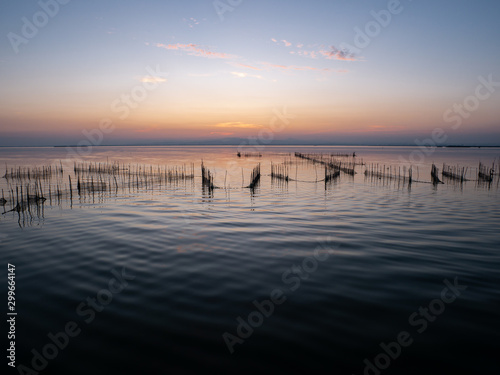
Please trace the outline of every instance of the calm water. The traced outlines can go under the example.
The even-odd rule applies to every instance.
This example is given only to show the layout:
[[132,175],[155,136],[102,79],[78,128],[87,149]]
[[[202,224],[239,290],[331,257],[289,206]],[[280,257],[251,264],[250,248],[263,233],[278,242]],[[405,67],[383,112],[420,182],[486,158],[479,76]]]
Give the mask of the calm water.
[[[500,193],[497,175],[492,184],[478,184],[476,169],[480,161],[490,166],[500,155],[499,149],[438,149],[412,168],[415,181],[410,187],[406,182],[364,177],[364,166],[357,166],[355,177],[342,173],[337,180],[325,186],[323,168],[295,158],[292,152],[357,153],[357,160],[401,167],[415,149],[392,147],[267,147],[260,157],[236,157],[236,147],[101,147],[85,157],[86,161],[171,166],[195,163],[195,179],[139,188],[123,186],[116,190],[77,195],[74,185],[73,199],[55,197],[22,213],[12,211],[0,216],[0,257],[5,281],[7,262],[16,265],[16,364],[33,368],[32,359],[39,352],[34,364],[43,367],[42,374],[235,374],[260,373],[351,374],[456,374],[498,373],[500,367],[497,354],[500,337],[500,257],[499,253]],[[61,160],[65,174],[52,178],[52,184],[67,192],[70,174],[75,185],[73,165],[64,148],[0,148],[0,163],[9,167],[55,165]],[[430,168],[433,161],[440,169],[443,163],[468,167],[468,181],[462,184],[449,182],[435,186],[430,183]],[[75,322],[79,331],[54,353],[49,336],[64,330],[68,322]],[[291,181],[285,183],[270,179],[270,162],[277,164],[287,160]],[[215,191],[202,190],[200,160],[215,174]],[[260,162],[263,170],[260,185],[253,191],[247,189],[252,168]],[[8,197],[9,181],[1,179],[0,186]],[[385,354],[380,343],[388,344],[393,358]],[[399,337],[406,346],[393,344]],[[4,210],[13,208],[9,201]]]

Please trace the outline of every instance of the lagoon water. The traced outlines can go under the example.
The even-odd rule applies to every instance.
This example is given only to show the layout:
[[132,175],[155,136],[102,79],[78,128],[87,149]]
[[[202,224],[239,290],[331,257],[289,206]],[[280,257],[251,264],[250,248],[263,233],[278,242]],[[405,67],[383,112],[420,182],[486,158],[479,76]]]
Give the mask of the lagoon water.
[[[8,262],[16,266],[16,365],[43,367],[42,374],[235,374],[270,373],[341,374],[459,374],[498,373],[500,366],[497,354],[500,337],[500,254],[499,250],[500,192],[497,174],[491,184],[476,182],[479,161],[489,166],[500,157],[499,148],[438,148],[413,164],[413,183],[364,177],[365,166],[357,165],[355,177],[343,173],[333,182],[325,185],[323,168],[294,157],[293,153],[357,153],[357,161],[402,167],[416,149],[403,147],[316,147],[292,146],[263,148],[261,157],[236,157],[237,147],[98,147],[82,159],[90,162],[174,166],[195,164],[195,179],[137,189],[126,186],[117,190],[50,199],[26,212],[13,211],[0,215],[0,258],[6,278]],[[68,175],[75,176],[65,148],[0,148],[0,163],[9,167],[63,164],[64,174],[52,180],[67,191]],[[439,185],[430,184],[430,169],[433,162],[441,169],[443,163],[468,167],[466,183],[445,180]],[[68,322],[75,322],[79,332],[54,353],[49,336],[64,330]],[[277,165],[287,159],[291,182],[270,180],[270,161]],[[202,189],[200,161],[215,175],[213,192]],[[260,162],[262,170],[261,183],[252,191],[247,188],[252,168]],[[17,182],[3,178],[0,187],[6,192]],[[53,358],[32,360],[36,353]],[[121,282],[121,291],[108,292]],[[12,202],[6,202],[5,211],[12,209]],[[383,343],[393,355],[384,354]],[[391,345],[399,339],[404,345]]]

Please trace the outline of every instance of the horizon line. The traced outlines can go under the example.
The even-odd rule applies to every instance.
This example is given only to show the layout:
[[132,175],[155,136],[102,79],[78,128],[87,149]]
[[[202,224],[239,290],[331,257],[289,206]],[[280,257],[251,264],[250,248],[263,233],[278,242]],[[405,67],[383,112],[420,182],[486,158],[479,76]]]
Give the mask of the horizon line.
[[[119,144],[97,145],[91,145],[91,147],[165,147],[188,146],[211,147],[217,146],[234,147],[278,147],[282,146],[287,147],[295,146],[300,147],[316,147],[320,146],[337,147],[422,147],[414,144],[344,144],[322,143],[316,143],[302,144],[292,143],[260,145],[241,144],[207,143],[174,143],[170,144]],[[71,145],[0,145],[0,148],[53,148],[76,147],[81,147],[81,146],[69,144]],[[439,148],[500,148],[500,145],[494,145],[474,144],[468,145],[464,144],[456,145],[437,145],[432,147]]]

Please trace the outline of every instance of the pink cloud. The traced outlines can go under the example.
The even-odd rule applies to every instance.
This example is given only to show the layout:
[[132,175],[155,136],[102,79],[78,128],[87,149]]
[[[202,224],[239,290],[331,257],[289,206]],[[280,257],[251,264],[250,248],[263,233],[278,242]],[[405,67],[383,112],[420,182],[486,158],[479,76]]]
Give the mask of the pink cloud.
[[[337,70],[329,68],[317,68],[309,66],[286,65],[274,64],[267,62],[262,62],[250,65],[234,61],[238,57],[230,54],[217,52],[208,51],[201,46],[193,43],[185,44],[182,43],[168,44],[155,43],[156,47],[170,50],[183,51],[190,55],[209,58],[226,59],[232,59],[232,61],[227,61],[228,64],[241,68],[249,69],[254,71],[271,70],[277,69],[283,72],[288,71],[315,71],[323,73],[335,72],[340,73],[347,73],[347,70]],[[331,60],[336,60],[355,61],[357,60],[352,53],[346,50],[339,50],[332,46],[331,50],[311,51],[303,51],[305,50],[295,51],[293,50],[289,53],[314,59],[321,57]],[[249,77],[263,79],[263,76],[239,72],[230,72],[234,77],[243,78]],[[288,47],[293,45],[290,42],[283,40],[282,41]],[[273,37],[271,40],[276,41]]]
[[299,51],[298,54],[302,56],[309,57],[315,59],[318,57],[317,53],[314,51]]
[[268,63],[266,63],[264,64],[272,68],[287,69],[287,66],[274,64]]
[[349,61],[356,61],[358,60],[355,56],[354,54],[347,50],[340,50],[333,46],[332,47],[331,45],[330,50],[320,50],[319,53],[323,56],[328,59],[334,60]]
[[262,69],[257,67],[245,64],[239,63],[229,63],[232,65],[241,67],[254,70],[261,71]]
[[188,54],[195,56],[211,58],[229,59],[235,57],[225,53],[213,52],[206,50],[195,44],[189,43],[191,44],[180,44],[182,43],[164,45],[166,44],[156,43],[156,47],[165,49],[170,50],[183,50],[188,52]]

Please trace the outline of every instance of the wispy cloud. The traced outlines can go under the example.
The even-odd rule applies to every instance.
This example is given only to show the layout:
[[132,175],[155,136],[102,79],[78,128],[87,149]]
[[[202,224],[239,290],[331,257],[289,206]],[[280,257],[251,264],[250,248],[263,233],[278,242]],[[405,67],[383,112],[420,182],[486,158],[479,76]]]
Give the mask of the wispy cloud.
[[145,76],[140,79],[140,82],[147,83],[158,83],[164,82],[168,81],[164,78],[152,76]]
[[252,77],[251,78],[263,79],[263,77],[259,75],[253,75],[241,72],[231,72],[231,74],[237,77],[242,78]]
[[334,46],[330,46],[330,50],[320,50],[319,53],[328,59],[346,61],[358,61],[358,60],[355,55],[355,54],[346,49],[341,49],[343,50],[338,49]]
[[262,125],[250,124],[239,122],[227,122],[223,123],[219,123],[215,125],[215,127],[222,128],[243,128],[247,129],[254,128],[262,128]]
[[271,41],[275,43],[276,44],[280,45],[284,45],[286,47],[291,47],[292,45],[292,43],[284,39],[279,41],[277,39],[273,38],[271,38]]
[[200,24],[200,21],[192,17],[188,19],[184,18],[183,19],[182,18],[183,22],[187,23],[189,28],[194,28],[195,26]]
[[190,55],[209,58],[230,59],[236,57],[227,53],[213,52],[208,50],[196,44],[191,43],[189,44],[175,43],[177,44],[167,44],[157,43],[156,47],[165,49],[170,50],[179,50],[186,51]]
[[234,62],[230,62],[231,65],[244,68],[260,71],[264,69],[260,68],[259,68],[255,66],[245,64]]
[[[293,50],[288,53],[294,55],[308,58],[317,59],[321,57],[329,60],[352,61],[360,61],[360,59],[352,52],[346,49],[339,49],[332,45],[327,49],[324,45],[320,45],[316,44],[307,46],[311,49],[307,50],[302,49],[305,45],[302,43],[297,43],[295,47],[299,50]],[[275,38],[270,39],[276,44],[280,46],[291,47],[293,46],[293,43],[286,40],[277,41]]]
[[[241,57],[226,53],[209,51],[204,47],[198,44],[191,43],[187,44],[180,43],[170,44],[157,43],[153,44],[147,43],[145,44],[168,50],[185,52],[189,55],[201,57],[227,60],[227,63],[238,68],[248,69],[255,71],[265,71],[278,70],[282,72],[303,71],[313,71],[323,73],[330,73],[334,72],[341,73],[347,73],[347,70],[336,70],[332,68],[321,68],[309,66],[291,65],[285,65],[266,62],[254,62],[244,63],[237,60],[244,61]],[[321,50],[317,51],[298,50],[294,51],[292,43],[284,39],[280,41],[272,37],[272,41],[282,46],[292,47],[289,53],[296,56],[306,57],[314,59],[323,58],[330,60],[357,61],[354,55],[348,51],[336,49],[333,45],[328,51],[324,46],[320,46]],[[263,76],[239,71],[230,71],[229,73],[235,77],[242,78],[249,78],[264,79]],[[205,74],[189,74],[189,76],[198,77],[206,77],[211,75]],[[297,47],[303,47],[303,43],[298,43]]]
[[315,59],[319,56],[318,55],[315,51],[291,51],[292,54],[296,54],[300,56],[309,57]]

